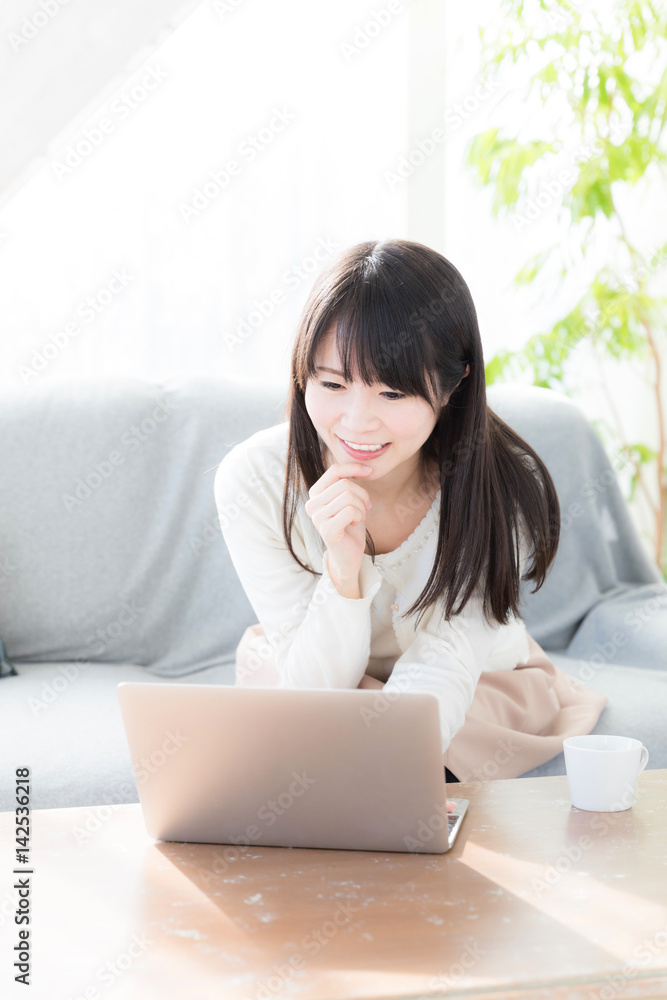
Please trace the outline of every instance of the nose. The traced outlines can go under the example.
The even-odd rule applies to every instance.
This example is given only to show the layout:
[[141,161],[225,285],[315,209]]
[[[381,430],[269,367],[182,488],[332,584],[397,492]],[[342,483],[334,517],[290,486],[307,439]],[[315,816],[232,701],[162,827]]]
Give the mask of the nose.
[[374,412],[374,406],[372,402],[365,394],[352,391],[346,394],[345,402],[340,415],[342,436],[349,440],[356,441],[355,434],[362,439],[370,435],[378,429],[379,423]]

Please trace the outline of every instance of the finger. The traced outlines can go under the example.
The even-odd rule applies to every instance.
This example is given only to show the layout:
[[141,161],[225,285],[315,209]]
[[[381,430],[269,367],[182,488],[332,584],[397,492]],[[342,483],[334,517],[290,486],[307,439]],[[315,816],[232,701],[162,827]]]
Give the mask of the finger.
[[365,520],[366,514],[366,507],[364,501],[352,491],[348,490],[336,496],[328,503],[323,505],[312,515],[312,519],[320,525],[333,517],[343,510],[349,509],[354,515],[356,521]]
[[[369,510],[372,506],[368,491],[351,479],[338,479],[324,490],[319,493],[311,494],[310,499],[306,501],[306,513],[313,517],[313,508],[322,510],[326,508],[337,500],[342,500],[343,504],[348,503],[359,504],[364,511]],[[332,508],[332,512],[341,508],[337,506]]]
[[448,812],[452,812],[456,810],[457,805],[455,801],[451,800],[447,800],[446,802],[447,810]]
[[311,497],[319,494],[325,489],[337,481],[346,477],[358,477],[362,478],[372,471],[372,467],[363,464],[359,462],[351,462],[349,463],[335,463],[329,467],[316,483],[310,488],[309,493]]
[[362,518],[351,514],[350,508],[346,507],[331,518],[326,525],[323,534],[329,537],[324,539],[326,544],[331,544],[330,539],[340,534],[341,539],[346,528],[351,525],[356,524],[361,522]]

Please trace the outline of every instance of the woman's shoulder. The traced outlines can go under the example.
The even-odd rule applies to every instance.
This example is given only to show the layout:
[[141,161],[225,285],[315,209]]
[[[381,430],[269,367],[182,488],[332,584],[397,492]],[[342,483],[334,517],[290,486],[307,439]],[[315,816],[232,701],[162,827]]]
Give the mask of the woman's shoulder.
[[[214,483],[214,496],[221,520],[239,525],[252,521],[252,530],[258,539],[258,531],[269,531],[273,539],[282,538],[283,497],[288,447],[289,423],[285,422],[258,431],[231,447],[217,467]],[[295,537],[299,538],[301,511],[297,511]]]
[[218,465],[215,478],[216,488],[229,481],[247,477],[250,473],[272,469],[277,465],[284,471],[286,461],[289,425],[287,421],[259,430],[231,447]]
[[286,451],[288,439],[289,423],[286,421],[257,431],[232,447],[225,457],[225,460],[229,455],[240,454],[258,450],[263,450],[277,453]]

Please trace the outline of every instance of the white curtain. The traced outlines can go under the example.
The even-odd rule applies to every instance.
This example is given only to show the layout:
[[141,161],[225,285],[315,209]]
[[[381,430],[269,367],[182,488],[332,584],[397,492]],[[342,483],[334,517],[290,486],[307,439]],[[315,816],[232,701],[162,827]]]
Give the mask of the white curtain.
[[390,18],[373,18],[378,6],[345,0],[327,5],[298,0],[279,5],[267,0],[221,0],[200,5],[106,101],[54,141],[42,166],[0,211],[0,312],[2,319],[0,374],[3,384],[32,385],[39,379],[114,374],[161,378],[173,373],[211,373],[285,383],[295,325],[317,272],[342,248],[366,239],[406,234],[406,185],[392,189],[383,176],[406,145],[409,7],[394,3]]
[[[499,17],[497,0],[479,0],[465,5],[439,0],[315,3],[310,0],[207,0],[186,16],[177,10],[164,40],[155,45],[156,23],[145,22],[136,38],[149,39],[143,64],[134,59],[101,104],[92,102],[54,138],[41,165],[32,163],[27,180],[0,209],[0,386],[32,386],[47,378],[123,375],[153,378],[202,373],[287,384],[289,354],[298,318],[317,274],[337,251],[363,240],[397,235],[427,243],[453,261],[472,289],[487,361],[498,349],[519,349],[531,334],[544,329],[580,296],[591,274],[572,265],[562,287],[541,276],[527,293],[512,288],[512,276],[530,255],[559,240],[568,243],[555,205],[527,230],[490,216],[492,192],[475,187],[462,163],[467,142],[475,133],[504,121],[527,136],[548,133],[550,117],[563,109],[523,106],[517,83],[533,64],[493,81],[480,70],[478,28]],[[655,415],[643,381],[629,366],[609,366],[607,378],[626,421],[627,438],[655,446]],[[48,52],[63,24],[86,51],[111,51],[89,29],[76,36],[77,4],[68,5],[12,58],[17,60]],[[656,244],[665,194],[659,180],[623,208],[639,244]],[[577,400],[591,419],[610,422],[609,402],[596,384],[598,368],[582,350],[578,369],[589,374]],[[651,518],[638,495],[632,509],[645,541],[651,532]],[[29,106],[39,86],[3,97]],[[48,65],[43,66],[42,94],[49,88]]]

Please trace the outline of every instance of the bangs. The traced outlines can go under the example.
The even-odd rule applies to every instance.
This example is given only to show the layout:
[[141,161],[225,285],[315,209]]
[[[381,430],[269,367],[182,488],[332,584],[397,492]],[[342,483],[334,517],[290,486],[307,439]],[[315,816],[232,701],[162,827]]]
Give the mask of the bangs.
[[318,348],[328,333],[332,331],[339,362],[336,366],[342,371],[345,381],[353,381],[353,361],[360,379],[366,385],[384,384],[387,388],[412,396],[422,396],[432,407],[440,394],[434,361],[433,334],[424,319],[415,317],[414,311],[408,312],[405,301],[385,288],[381,292],[369,282],[355,288],[356,295],[337,305],[337,310],[316,316],[304,349],[303,363],[298,365],[298,379],[303,391],[309,378],[318,376],[315,359]]

